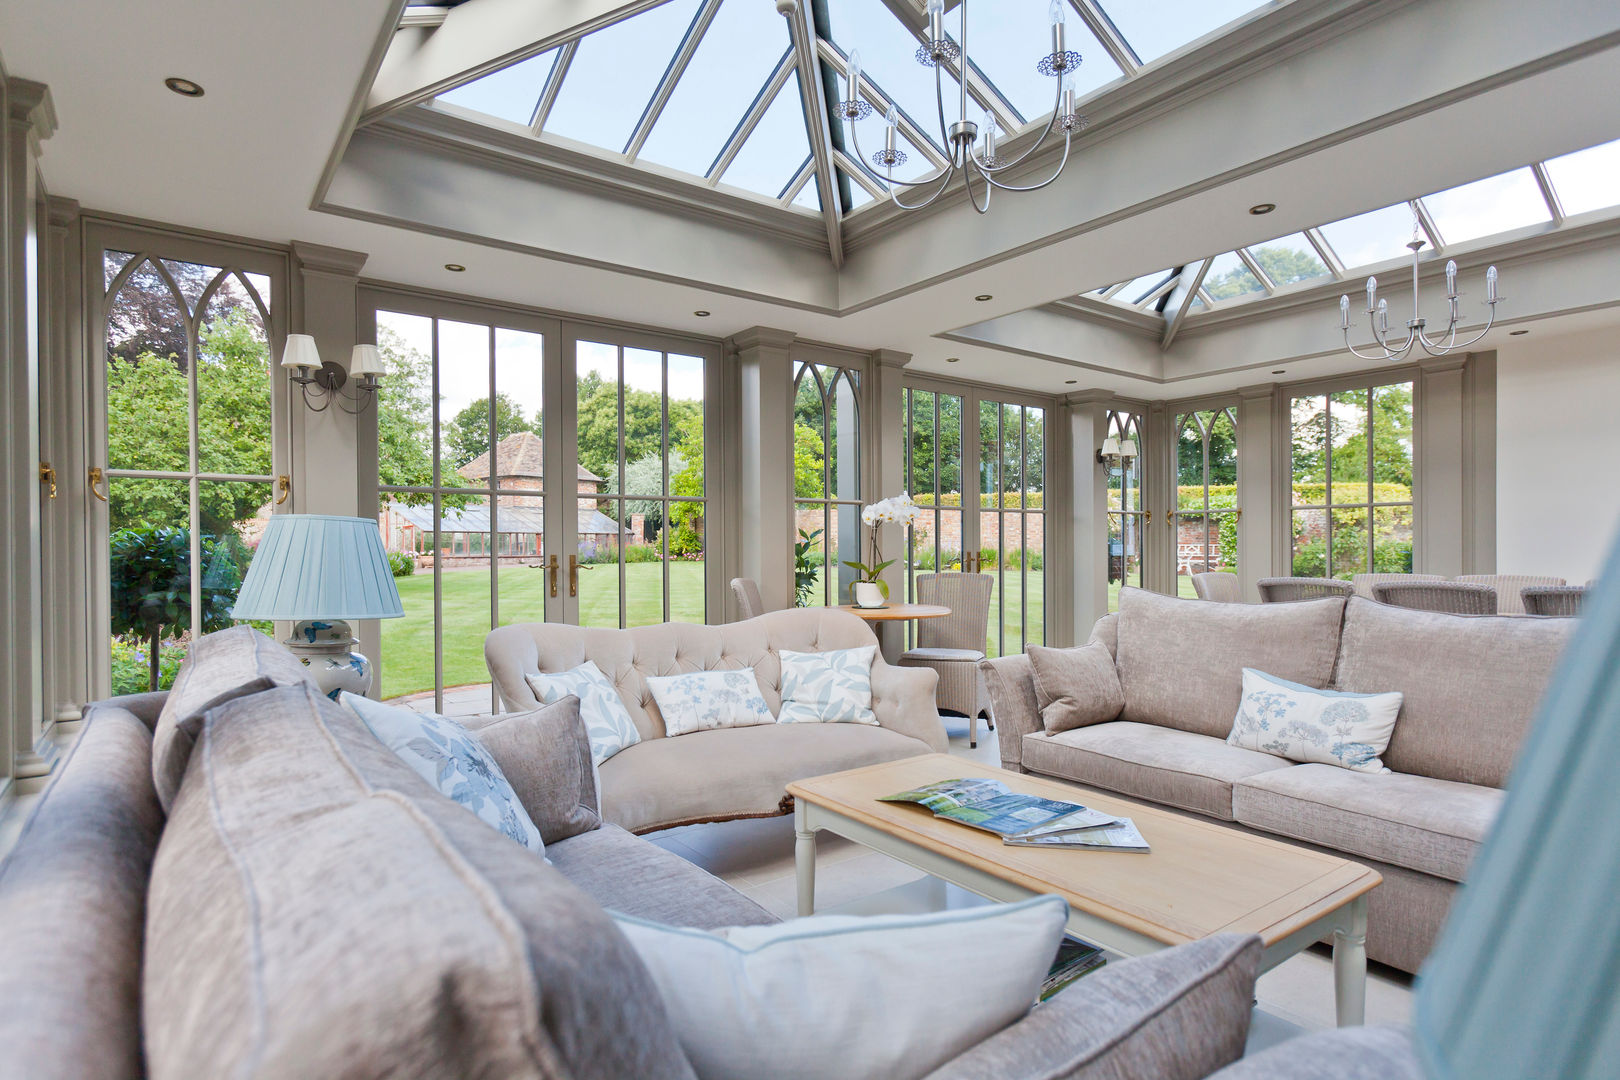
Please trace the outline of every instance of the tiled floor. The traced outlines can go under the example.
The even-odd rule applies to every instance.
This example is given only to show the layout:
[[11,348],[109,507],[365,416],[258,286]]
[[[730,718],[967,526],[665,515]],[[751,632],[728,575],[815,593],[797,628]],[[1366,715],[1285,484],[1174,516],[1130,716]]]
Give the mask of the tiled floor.
[[[649,836],[652,841],[716,874],[775,914],[788,919],[797,913],[791,816],[681,827]],[[817,842],[817,911],[856,914],[917,912],[987,903],[981,898],[837,836],[821,832]],[[1251,1050],[1278,1042],[1305,1029],[1322,1029],[1334,1026],[1332,965],[1327,951],[1321,947],[1298,955],[1261,977],[1257,989],[1258,1008],[1250,1039]],[[1372,1023],[1408,1023],[1411,1009],[1410,977],[1375,964],[1367,982],[1367,1022]],[[949,719],[952,753],[989,764],[999,764],[995,736],[980,728],[978,749],[969,749],[965,721]]]

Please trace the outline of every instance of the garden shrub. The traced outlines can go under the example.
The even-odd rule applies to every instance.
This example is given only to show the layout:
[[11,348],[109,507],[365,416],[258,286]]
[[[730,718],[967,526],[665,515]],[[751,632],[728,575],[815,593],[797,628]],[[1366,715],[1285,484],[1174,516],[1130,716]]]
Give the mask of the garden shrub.
[[408,577],[414,575],[417,567],[415,557],[409,552],[388,552],[388,558],[391,574],[395,578]]

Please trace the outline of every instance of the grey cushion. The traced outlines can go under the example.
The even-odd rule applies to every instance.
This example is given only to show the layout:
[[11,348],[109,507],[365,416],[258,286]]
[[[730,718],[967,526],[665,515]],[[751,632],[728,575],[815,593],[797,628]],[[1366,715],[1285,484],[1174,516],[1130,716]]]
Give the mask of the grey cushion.
[[935,647],[920,647],[906,651],[901,658],[901,664],[908,660],[934,662],[977,663],[986,657],[982,650]]
[[1234,783],[1232,805],[1234,820],[1258,829],[1324,846],[1351,855],[1375,859],[1460,882],[1497,815],[1504,793],[1498,789],[1399,773],[1376,774],[1358,773],[1323,764],[1306,764],[1244,778]]
[[203,715],[210,709],[241,696],[256,693],[274,686],[294,685],[309,681],[301,662],[284,647],[246,624],[203,636],[193,644],[164,703],[155,728],[151,764],[157,797],[167,813],[183,777]]
[[1292,767],[1290,762],[1275,756],[1228,745],[1225,740],[1155,725],[1117,721],[1054,734],[1025,735],[1021,751],[1022,763],[1028,770],[1232,821],[1233,781],[1260,773]]
[[1336,680],[1337,688],[1354,692],[1401,691],[1405,697],[1384,761],[1391,770],[1501,788],[1559,658],[1579,621],[1505,616],[1468,617],[1398,608],[1352,597],[1347,607]]
[[469,721],[467,727],[494,758],[549,849],[553,843],[599,827],[601,820],[588,734],[580,716],[578,697],[571,696],[529,712],[499,714]]
[[33,1080],[120,1080],[141,1076],[140,977],[147,877],[164,819],[152,786],[150,729],[143,720],[113,701],[89,707],[82,731],[34,809],[0,869],[0,1036],[6,1075]]
[[1112,654],[1102,642],[1094,642],[1074,649],[1061,649],[1030,645],[1026,650],[1033,664],[1036,696],[1045,731],[1059,732],[1116,719],[1123,707],[1124,700]]
[[1258,936],[1225,934],[1135,959],[1112,963],[1074,983],[1019,1022],[928,1075],[927,1080],[1199,1080],[1239,1057],[1245,1045],[1262,946]]
[[1034,683],[1032,662],[1026,654],[1018,653],[979,662],[978,668],[983,678],[997,735],[1002,767],[1022,771],[1022,749],[1024,736],[1043,730]]
[[1229,734],[1241,697],[1241,671],[1245,666],[1312,687],[1327,687],[1332,676],[1345,600],[1338,597],[1283,605],[1218,604],[1169,597],[1129,587],[1121,591],[1116,657],[1125,703],[1120,719],[1165,726],[1222,738]]
[[603,819],[635,832],[725,817],[767,816],[785,812],[786,785],[794,780],[929,752],[925,743],[885,728],[858,724],[775,724],[697,732],[673,738],[648,739],[620,751],[599,766]]
[[[142,1012],[150,1076],[461,1076],[552,1077],[692,1076],[644,966],[603,910],[555,869],[442,795],[388,750],[350,713],[306,686],[271,689],[209,711],[157,853],[150,886]],[[601,1022],[604,1002],[612,1002],[614,1023]]]
[[1111,612],[1099,618],[1094,625],[1088,637],[1088,642],[1100,642],[1108,648],[1111,654],[1117,655],[1118,643],[1118,612]]
[[1313,1033],[1296,1037],[1254,1056],[1235,1063],[1214,1074],[1209,1080],[1427,1080],[1406,1029],[1391,1027],[1351,1027]]
[[547,847],[547,856],[558,870],[605,908],[658,923],[702,929],[776,923],[774,915],[715,876],[677,855],[611,824]]

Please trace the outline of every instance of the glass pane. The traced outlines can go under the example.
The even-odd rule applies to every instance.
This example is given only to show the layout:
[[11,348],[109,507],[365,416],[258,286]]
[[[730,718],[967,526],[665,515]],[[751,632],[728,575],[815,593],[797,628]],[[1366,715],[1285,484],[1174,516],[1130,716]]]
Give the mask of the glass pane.
[[1044,410],[1027,407],[1024,411],[1025,424],[1024,473],[1023,477],[1025,496],[1023,505],[1027,509],[1043,509],[1045,452],[1044,435]]
[[1230,410],[1224,410],[1216,414],[1210,426],[1209,441],[1209,481],[1211,485],[1211,506],[1236,506],[1235,500],[1229,503],[1221,501],[1223,497],[1228,498],[1235,496],[1235,487],[1237,480],[1237,432],[1235,419]]
[[1327,577],[1327,511],[1320,509],[1305,510],[1295,510],[1293,514],[1293,550],[1291,572],[1293,576],[1306,577]]
[[1263,293],[1265,289],[1234,251],[1214,257],[1203,283],[1204,290],[1214,301],[1229,300]]
[[[442,607],[438,630],[443,656],[443,711],[453,716],[490,711],[489,675],[483,656],[483,638],[491,627],[491,545],[489,497],[455,494],[444,497],[439,530],[434,541],[432,560],[435,573],[439,575]],[[441,323],[441,333],[449,324]]]
[[195,311],[203,293],[214,279],[222,274],[221,268],[174,260],[163,259],[159,261],[172,279],[184,300],[188,311]]
[[796,175],[809,149],[797,72],[783,86],[774,101],[720,179],[726,184],[775,199],[781,198]]
[[379,698],[386,700],[424,696],[420,706],[431,709],[434,689],[433,520],[431,497],[416,496],[417,505],[407,506],[403,499],[383,502],[379,517],[388,551],[410,553],[412,570],[403,576],[396,570],[394,582],[400,596],[404,617],[380,621],[381,647],[377,661]]
[[256,475],[272,473],[272,395],[270,347],[259,309],[235,276],[226,279],[212,296],[203,315],[198,344],[198,461],[202,472]]
[[1192,414],[1177,416],[1177,459],[1178,509],[1202,509],[1204,499],[1204,439],[1199,416]]
[[507,463],[492,464],[489,457],[490,363],[491,331],[487,325],[440,320],[438,324],[439,388],[438,415],[440,430],[441,485],[445,487],[486,486],[497,472],[507,471]]
[[[959,101],[960,92],[957,80],[942,69],[925,67],[914,60],[920,41],[905,28],[881,0],[828,0],[827,6],[832,40],[847,56],[851,49],[859,49],[867,77],[915,123],[923,135],[943,151],[938,102],[941,91],[948,111],[947,123],[959,119],[951,103]],[[881,148],[881,120],[876,116],[861,124],[862,148],[868,154]],[[977,120],[982,110],[970,96],[970,119]],[[959,20],[947,15],[946,27]],[[845,143],[853,149],[853,142],[846,132]],[[941,82],[936,88],[936,71]]]
[[[770,5],[741,0],[724,0],[642,149],[641,158],[697,175],[705,176],[792,43],[786,22]],[[796,164],[809,152],[805,121],[795,76],[787,84],[749,142],[759,139],[761,131],[771,125],[776,141],[769,134],[754,156],[773,147]],[[788,103],[797,127],[797,143],[779,141],[784,133],[781,117],[771,117]],[[745,174],[726,181],[756,191],[763,190],[743,182]],[[776,194],[786,182],[786,178],[769,193]]]
[[937,535],[938,549],[935,565],[918,567],[922,569],[960,572],[962,568],[962,557],[964,552],[963,527],[964,518],[961,506],[948,504],[940,509]]
[[853,504],[837,504],[831,514],[834,528],[828,539],[829,580],[834,586],[830,601],[835,604],[847,604],[852,602],[851,588],[857,573],[845,564],[845,560],[869,561],[871,552],[863,549],[863,528],[860,521],[860,506]]
[[1209,569],[1235,573],[1239,567],[1238,549],[1239,515],[1229,513],[1211,514],[1209,522],[1210,547],[1208,553]]
[[579,341],[576,346],[576,371],[578,408],[577,431],[577,449],[579,465],[595,481],[611,480],[617,485],[619,470],[619,354],[617,346],[596,342]]
[[980,463],[980,506],[993,507],[999,505],[999,493],[1001,489],[1001,428],[999,423],[1000,411],[995,402],[981,402],[979,423]]
[[545,606],[549,575],[545,568],[545,547],[543,526],[542,499],[537,495],[504,495],[498,497],[498,621],[500,625],[545,621]]
[[1348,580],[1355,574],[1369,572],[1368,561],[1368,510],[1358,508],[1345,510],[1335,509],[1330,511],[1332,522],[1332,553],[1328,576]]
[[1367,390],[1337,392],[1330,397],[1331,470],[1334,487],[1330,497],[1333,504],[1367,502],[1366,482],[1368,478]]
[[850,373],[846,371],[838,375],[828,402],[828,457],[829,493],[840,500],[857,501],[861,499],[858,393]]
[[[1059,79],[1039,74],[1037,64],[1051,52],[1051,24],[1045,7],[1037,4],[1018,5],[1015,16],[998,6],[973,4],[968,8],[970,55],[975,66],[1019,112],[1026,123],[1049,115],[1055,106]],[[1123,74],[1089,29],[1072,11],[1066,20],[1066,47],[1082,54],[1082,65],[1073,73],[1077,99]],[[951,25],[952,19],[947,19],[948,34],[960,41]]]
[[873,198],[859,182],[849,177],[843,170],[839,168],[838,172],[841,178],[841,183],[847,184],[850,194],[850,203],[848,209],[852,211],[872,202]]
[[1133,279],[1111,299],[1116,302],[1128,305],[1136,305],[1144,300],[1161,286],[1169,278],[1177,272],[1176,268],[1171,268]]
[[[1291,413],[1292,477],[1294,488],[1294,503],[1302,505],[1322,505],[1325,501],[1325,487],[1327,460],[1327,414],[1325,397],[1319,395],[1293,399]],[[1308,487],[1313,484],[1318,486],[1314,491]]]
[[380,310],[377,314],[377,343],[388,373],[381,381],[377,397],[379,449],[379,482],[383,487],[432,485],[432,374],[433,322],[430,318]]
[[1414,216],[1411,206],[1404,202],[1322,226],[1319,230],[1344,266],[1350,269],[1410,256],[1406,245],[1413,238]]
[[434,100],[459,106],[501,119],[527,126],[532,122],[542,92],[560,51],[552,49],[537,56],[532,57],[457,87],[437,96]]
[[1101,7],[1144,63],[1148,63],[1216,30],[1255,9],[1273,5],[1253,0],[1160,0],[1152,4],[1125,0],[1105,0]]
[[907,430],[909,471],[906,488],[924,505],[932,505],[935,489],[935,395],[930,392],[907,389],[905,393],[907,405]]
[[1374,531],[1373,544],[1373,573],[1411,573],[1413,569],[1413,509],[1409,506],[1374,509],[1373,514]]
[[800,372],[795,400],[795,494],[802,498],[823,498],[826,494],[825,409],[822,390],[815,371],[806,365]]
[[104,274],[102,287],[104,291],[109,288],[119,272],[123,269],[134,256],[133,253],[105,250],[103,256],[103,266]]
[[813,175],[809,182],[807,182],[790,205],[818,212],[822,210],[819,192],[819,180]]
[[667,358],[669,434],[671,453],[671,495],[685,497],[704,496],[705,368],[703,358],[671,353]]
[[671,0],[582,38],[543,129],[548,132],[621,153],[694,18],[700,0]]
[[116,469],[186,471],[190,463],[188,345],[184,313],[170,286],[149,262],[144,262],[128,279],[109,305],[107,318],[106,373],[109,467]]
[[[204,608],[204,632],[233,625],[230,613],[257,546],[272,513],[273,491],[270,482],[202,482],[199,486],[199,504],[202,544],[199,572]],[[267,634],[274,634],[273,623],[253,623]]]
[[[626,594],[638,604],[637,613],[644,615],[649,608],[662,612],[662,562],[658,547],[644,541],[641,531],[632,528],[622,532],[619,522],[624,513],[616,499],[593,500],[593,509],[587,511],[581,498],[581,525],[578,550],[578,625],[586,627],[620,628],[621,569],[634,584]],[[560,590],[568,589],[568,557],[564,552],[559,580]],[[625,565],[621,568],[617,540],[622,535],[625,541],[624,554]]]
[[1423,197],[1422,202],[1433,218],[1443,240],[1449,246],[1475,239],[1551,220],[1547,205],[1531,170],[1522,168]]
[[1023,481],[1022,474],[1022,412],[1017,405],[1001,405],[1000,448],[1003,493],[999,504],[1006,507],[1019,508]]
[[1620,139],[1546,161],[1546,168],[1564,210],[1572,215],[1609,207],[1620,204],[1620,185],[1615,184],[1615,177],[1620,176]]
[[[141,692],[169,687],[185,656],[192,624],[189,519],[189,485],[187,481],[114,478],[108,482],[109,526],[110,634],[112,638],[112,678],[114,694]],[[152,661],[157,658],[155,680]]]
[[503,487],[540,492],[543,487],[543,425],[542,421],[544,338],[541,334],[498,328],[495,332],[496,369],[496,435],[501,467],[497,472],[497,483]]
[[795,503],[796,529],[795,565],[796,607],[820,607],[826,604],[826,512],[824,503]]
[[1371,391],[1374,432],[1373,460],[1374,500],[1381,502],[1397,502],[1410,500],[1413,481],[1413,398],[1412,383],[1402,383],[1375,388]]
[[1281,286],[1328,276],[1329,271],[1304,233],[1297,233],[1246,249],[1276,285]]
[[[673,554],[667,566],[670,601],[669,621],[703,624],[706,620],[705,585],[705,551],[701,528],[702,519],[700,511],[695,519],[699,529],[694,533],[695,547]],[[682,509],[698,510],[697,504],[675,504],[672,514],[677,523],[677,535],[680,529]]]
[[[672,465],[665,459],[663,419],[663,356],[660,352],[627,348],[623,351],[624,381],[625,473],[623,491],[629,494],[659,496],[666,493],[666,467]],[[630,513],[649,512],[649,508],[638,503],[629,507]],[[611,477],[606,489],[612,493],[620,490]]]

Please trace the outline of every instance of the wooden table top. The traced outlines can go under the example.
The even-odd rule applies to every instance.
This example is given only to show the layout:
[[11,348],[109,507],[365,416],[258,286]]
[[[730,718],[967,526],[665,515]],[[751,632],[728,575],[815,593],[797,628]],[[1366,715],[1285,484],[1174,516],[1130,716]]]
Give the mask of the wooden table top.
[[[944,754],[918,756],[790,783],[789,794],[1036,892],[1061,894],[1075,908],[1167,944],[1178,944],[1223,932],[1257,933],[1268,946],[1377,886],[1382,879],[1378,872],[1347,860],[1246,833],[1111,794],[982,765]],[[931,811],[917,804],[879,802],[878,798],[942,780],[985,776],[1000,780],[1014,791],[1074,802],[1133,820],[1152,849],[1149,853],[1047,850],[1004,845],[996,835],[933,816]]]
[[850,612],[867,621],[874,622],[894,621],[943,617],[951,614],[951,608],[940,605],[905,603],[891,603],[879,608],[864,608],[853,605],[840,605],[840,609]]

